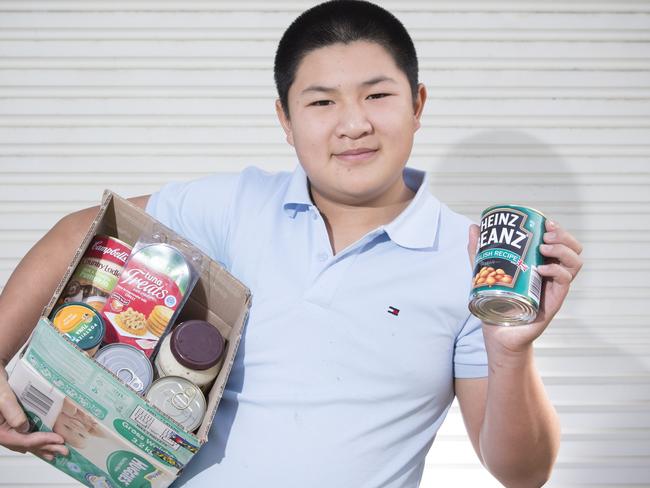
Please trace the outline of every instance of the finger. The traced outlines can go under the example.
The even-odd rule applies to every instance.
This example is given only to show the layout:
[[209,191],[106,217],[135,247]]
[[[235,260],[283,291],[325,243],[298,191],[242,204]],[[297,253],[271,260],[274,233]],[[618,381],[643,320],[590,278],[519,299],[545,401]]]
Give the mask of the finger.
[[78,408],[70,401],[66,398],[63,404],[62,411],[64,413],[69,416],[73,416],[77,414],[78,410]]
[[553,263],[551,264],[542,265],[537,268],[540,275],[546,278],[551,279],[556,282],[563,285],[569,285],[573,279],[573,275],[564,267],[557,263]]
[[546,244],[556,244],[558,243],[566,245],[573,250],[577,254],[581,254],[583,247],[581,243],[569,232],[554,221],[546,220],[546,226],[547,232],[544,234],[543,239]]
[[473,269],[477,248],[479,233],[479,228],[477,224],[472,224],[469,228],[469,233],[468,244],[467,249],[470,262],[470,265]]
[[540,247],[540,252],[544,257],[557,259],[561,265],[569,269],[574,277],[581,268],[583,263],[581,258],[573,249],[561,244],[542,244]]
[[62,444],[49,444],[41,447],[39,450],[43,452],[47,452],[51,454],[64,456],[68,456],[69,451],[66,445]]
[[61,435],[51,432],[36,432],[28,434],[22,434],[12,430],[3,432],[0,436],[0,444],[11,446],[16,449],[32,450],[39,449],[44,445],[57,444],[63,444],[64,440]]
[[49,462],[53,462],[55,457],[53,454],[46,451],[37,451],[33,453],[37,456]]
[[8,423],[13,428],[22,432],[27,432],[29,429],[29,424],[26,416],[22,408],[18,402],[14,393],[4,376],[0,376],[0,414],[2,415],[4,422]]

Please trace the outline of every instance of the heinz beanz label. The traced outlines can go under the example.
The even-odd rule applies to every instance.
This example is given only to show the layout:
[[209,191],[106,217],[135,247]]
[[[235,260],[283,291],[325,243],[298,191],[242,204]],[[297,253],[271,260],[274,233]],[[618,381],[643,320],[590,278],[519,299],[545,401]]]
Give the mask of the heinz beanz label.
[[105,343],[117,342],[130,344],[142,350],[149,357],[160,338],[164,334],[180,304],[184,303],[184,297],[190,290],[192,271],[184,255],[175,248],[167,244],[156,243],[147,245],[134,252],[126,264],[113,291],[108,298],[103,312],[107,327]]
[[544,262],[538,247],[542,243],[545,227],[545,216],[532,208],[514,205],[498,205],[486,209],[482,215],[477,253],[475,259],[472,287],[469,306],[472,313],[487,323],[499,325],[520,325],[532,322],[535,318],[539,308],[542,286],[542,279],[536,268]]

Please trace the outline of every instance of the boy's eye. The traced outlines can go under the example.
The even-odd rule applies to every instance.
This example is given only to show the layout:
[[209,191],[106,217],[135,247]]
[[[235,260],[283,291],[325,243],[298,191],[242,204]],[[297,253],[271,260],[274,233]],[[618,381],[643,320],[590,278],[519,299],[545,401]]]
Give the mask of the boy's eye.
[[377,94],[372,94],[367,97],[369,99],[378,99],[390,96],[390,94],[386,93],[375,93]]
[[334,103],[330,100],[318,100],[308,104],[311,106],[326,106],[332,104],[330,103]]

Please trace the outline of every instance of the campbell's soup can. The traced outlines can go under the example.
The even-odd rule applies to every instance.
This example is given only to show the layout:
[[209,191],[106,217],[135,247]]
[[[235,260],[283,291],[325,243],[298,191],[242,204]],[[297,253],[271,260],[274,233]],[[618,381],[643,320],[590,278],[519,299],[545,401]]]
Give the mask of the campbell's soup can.
[[474,263],[472,287],[470,293],[469,308],[472,314],[489,324],[508,326],[528,324],[535,320],[539,309],[543,281],[537,269],[544,262],[539,250],[545,230],[545,217],[541,212],[528,207],[516,205],[495,205],[483,211],[481,218],[479,239]]
[[107,298],[116,286],[120,274],[131,252],[132,247],[120,240],[110,236],[102,235],[96,235],[92,241],[60,296],[59,304],[71,302],[83,302],[100,311],[104,308]]

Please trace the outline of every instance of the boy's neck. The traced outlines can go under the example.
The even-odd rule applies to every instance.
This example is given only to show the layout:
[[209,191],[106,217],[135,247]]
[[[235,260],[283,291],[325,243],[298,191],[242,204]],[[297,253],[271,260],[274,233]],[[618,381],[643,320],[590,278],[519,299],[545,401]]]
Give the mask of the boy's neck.
[[333,253],[337,254],[342,250],[357,241],[367,233],[394,220],[408,205],[416,194],[401,181],[400,185],[392,191],[390,195],[386,195],[382,202],[366,205],[351,205],[338,202],[325,198],[317,192],[310,188],[311,197],[324,219]]

